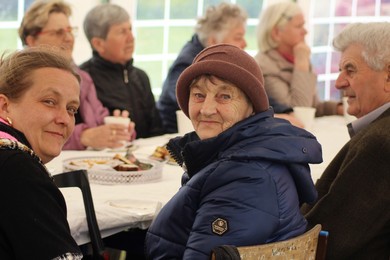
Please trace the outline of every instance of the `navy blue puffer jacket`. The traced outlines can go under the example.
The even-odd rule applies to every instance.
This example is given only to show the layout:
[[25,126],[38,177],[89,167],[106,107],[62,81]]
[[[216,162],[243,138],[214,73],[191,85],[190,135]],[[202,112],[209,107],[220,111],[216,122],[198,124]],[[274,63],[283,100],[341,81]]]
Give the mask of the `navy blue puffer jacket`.
[[302,202],[314,202],[317,196],[310,174],[309,163],[322,163],[321,146],[313,135],[306,131],[295,127],[285,120],[272,118],[272,109],[243,120],[214,138],[199,140],[195,132],[171,140],[168,145],[170,152],[187,171],[183,176],[183,184],[179,191],[162,209],[148,230],[146,241],[146,253],[150,259],[208,259],[212,248],[218,245],[231,244],[239,246],[266,243],[287,239],[305,232],[307,222],[301,214],[299,207]]

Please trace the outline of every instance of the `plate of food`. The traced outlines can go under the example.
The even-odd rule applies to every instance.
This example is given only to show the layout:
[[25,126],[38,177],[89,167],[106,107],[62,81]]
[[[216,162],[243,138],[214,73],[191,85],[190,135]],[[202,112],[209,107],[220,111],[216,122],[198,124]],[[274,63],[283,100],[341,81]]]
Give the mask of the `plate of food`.
[[152,181],[161,178],[163,163],[148,159],[134,159],[134,157],[129,159],[124,156],[117,154],[111,157],[110,156],[94,157],[82,157],[70,158],[63,161],[63,171],[71,171],[83,169],[87,170],[90,183],[107,184],[119,184],[142,183]]
[[153,153],[149,156],[150,159],[155,160],[162,162],[166,161],[169,164],[174,165],[178,165],[178,164],[173,157],[171,157],[166,147],[166,145],[162,146],[157,146]]

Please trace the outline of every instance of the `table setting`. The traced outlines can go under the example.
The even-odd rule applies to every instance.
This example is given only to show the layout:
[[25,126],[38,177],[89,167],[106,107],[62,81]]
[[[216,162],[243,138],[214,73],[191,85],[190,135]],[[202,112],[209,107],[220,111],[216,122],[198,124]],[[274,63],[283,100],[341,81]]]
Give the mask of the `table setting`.
[[[114,149],[75,151],[64,151],[56,158],[45,166],[53,175],[80,168],[89,170],[88,175],[97,218],[102,237],[109,236],[127,229],[135,228],[146,229],[159,211],[178,190],[181,184],[182,168],[170,160],[164,147],[168,140],[180,134],[168,134],[144,139],[137,139],[119,149]],[[323,152],[323,163],[310,165],[314,182],[319,178],[326,167],[340,149],[349,139],[345,118],[341,116],[328,116],[315,119],[309,131],[315,135],[322,146]],[[88,228],[86,222],[85,212],[81,192],[78,188],[60,188],[66,201],[68,220],[72,235],[78,244],[84,244],[89,242]],[[115,171],[112,167],[107,175],[107,168],[130,159],[129,164],[137,161],[153,167],[145,170],[123,171]],[[151,178],[143,177],[144,172],[147,176],[151,170]],[[114,161],[116,156],[118,161],[113,163],[108,161]],[[95,167],[100,164],[103,168]]]
[[[160,209],[177,191],[180,187],[180,182],[183,171],[178,165],[165,163],[169,158],[152,158],[156,149],[164,146],[170,138],[177,136],[176,134],[143,139],[138,139],[133,141],[130,147],[112,150],[106,149],[98,151],[94,150],[76,151],[64,151],[56,158],[45,166],[53,175],[72,170],[81,169],[87,169],[98,223],[103,237],[116,233],[128,228],[137,228],[146,229]],[[81,191],[77,188],[60,188],[66,201],[68,214],[68,220],[72,235],[78,244],[83,244],[89,242],[88,231]],[[152,166],[150,170],[124,171],[116,171],[112,168],[108,171],[104,167],[110,167],[106,162],[113,161],[115,156],[125,157],[129,148],[133,156],[141,162]],[[100,164],[103,168],[95,167],[94,163]]]

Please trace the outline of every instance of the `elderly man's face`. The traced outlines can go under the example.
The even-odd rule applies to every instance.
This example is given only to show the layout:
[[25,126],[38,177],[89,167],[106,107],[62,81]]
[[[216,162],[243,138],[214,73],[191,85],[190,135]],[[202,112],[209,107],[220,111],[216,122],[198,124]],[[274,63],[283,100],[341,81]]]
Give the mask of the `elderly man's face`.
[[189,115],[195,130],[200,139],[204,139],[214,137],[232,126],[238,122],[250,116],[253,112],[253,107],[244,92],[243,92],[233,84],[226,81],[223,81],[215,77],[208,77],[202,76],[196,83],[191,86],[189,102]]
[[365,115],[386,103],[390,101],[390,85],[388,68],[387,66],[381,71],[375,71],[370,68],[363,59],[361,53],[362,55],[363,48],[359,45],[354,44],[350,46],[341,54],[340,67],[340,73],[336,81],[336,88],[340,89],[344,91],[344,95],[348,97],[348,113],[359,118]]

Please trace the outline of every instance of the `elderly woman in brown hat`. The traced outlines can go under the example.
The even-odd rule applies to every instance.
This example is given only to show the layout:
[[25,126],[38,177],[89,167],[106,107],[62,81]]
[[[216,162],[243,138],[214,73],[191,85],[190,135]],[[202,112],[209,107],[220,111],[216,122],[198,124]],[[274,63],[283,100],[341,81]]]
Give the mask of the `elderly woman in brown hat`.
[[218,245],[229,244],[240,246],[273,242],[290,238],[305,232],[307,223],[299,210],[299,205],[303,202],[314,202],[317,195],[313,185],[308,164],[322,162],[321,147],[314,136],[304,130],[293,126],[286,120],[274,118],[263,85],[262,73],[254,59],[244,51],[231,45],[221,44],[205,48],[181,75],[177,84],[177,99],[182,110],[191,120],[195,131],[169,141],[167,146],[171,154],[185,171],[182,180],[182,187],[174,197],[165,205],[148,230],[146,241],[146,253],[150,259],[208,259],[212,249]]

